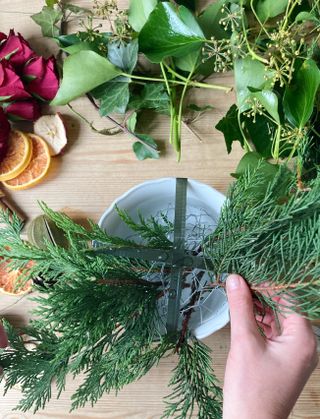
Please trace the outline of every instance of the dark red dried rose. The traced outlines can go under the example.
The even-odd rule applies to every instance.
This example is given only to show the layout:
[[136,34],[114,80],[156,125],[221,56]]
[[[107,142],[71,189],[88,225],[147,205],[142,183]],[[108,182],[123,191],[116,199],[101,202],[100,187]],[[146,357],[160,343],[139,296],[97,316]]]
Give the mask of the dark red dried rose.
[[0,61],[0,101],[3,100],[7,101],[25,99],[32,97],[26,90],[22,82],[19,77],[14,71],[10,65],[10,64],[5,61]]
[[11,128],[9,123],[7,117],[1,107],[0,110],[0,161],[4,158],[7,151],[8,141],[9,136]]
[[22,37],[20,33],[16,35],[13,29],[11,29],[8,37],[5,42],[2,43],[0,47],[0,59],[5,57],[9,57],[10,64],[14,67],[15,70],[19,72],[26,63],[26,62],[36,55],[26,40]]
[[38,119],[41,115],[40,111],[40,107],[38,103],[35,99],[31,99],[26,101],[19,101],[13,102],[8,105],[4,108],[5,113],[8,115],[9,119],[15,120],[20,119],[34,121]]
[[26,84],[26,88],[30,93],[35,94],[45,100],[52,100],[55,96],[57,92],[59,85],[58,78],[57,74],[55,70],[55,61],[53,57],[46,60],[42,57],[36,57],[29,61],[23,70],[23,75],[33,79]]

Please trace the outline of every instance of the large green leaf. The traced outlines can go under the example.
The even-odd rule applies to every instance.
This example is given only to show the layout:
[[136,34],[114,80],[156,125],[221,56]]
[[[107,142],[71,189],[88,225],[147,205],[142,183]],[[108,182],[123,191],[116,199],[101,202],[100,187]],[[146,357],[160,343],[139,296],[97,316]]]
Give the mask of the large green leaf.
[[199,51],[204,40],[204,36],[201,36],[196,32],[187,26],[178,14],[175,8],[170,3],[164,2],[160,2],[150,15],[148,20],[142,29],[139,35],[139,40],[140,50],[147,56],[149,60],[156,63],[161,61],[166,57],[170,56],[179,57],[194,51]]
[[275,17],[284,12],[287,6],[288,2],[288,0],[258,0],[255,7],[256,9],[257,14],[259,18],[264,23],[267,19]]
[[304,61],[300,68],[295,73],[292,82],[286,88],[283,100],[283,106],[286,118],[290,121],[290,123],[300,128],[304,127],[310,118],[312,114],[315,104],[315,99],[320,83],[320,71],[315,61],[311,59]]
[[81,51],[65,59],[63,67],[63,77],[62,82],[56,96],[51,103],[53,105],[64,105],[76,98],[90,91],[96,87],[116,77],[121,74],[121,70],[117,68],[105,58],[92,51]]
[[31,16],[32,19],[41,27],[42,35],[45,37],[57,37],[59,34],[59,28],[57,24],[61,19],[63,15],[61,11],[49,6],[44,6],[40,12]]
[[128,73],[132,73],[136,65],[138,57],[138,40],[136,39],[128,43],[120,42],[121,41],[110,42],[108,46],[108,60],[117,67]]
[[236,88],[237,100],[237,104],[241,112],[248,110],[251,106],[249,101],[251,94],[250,87],[256,89],[262,90],[263,89],[268,89],[271,85],[272,77],[272,73],[265,70],[265,66],[260,62],[256,60],[251,59],[250,57],[245,57],[247,58],[235,60],[234,65],[234,72]]
[[129,23],[132,28],[137,32],[139,32],[147,21],[150,14],[157,5],[157,0],[130,0],[128,15]]
[[100,98],[100,112],[101,116],[105,116],[111,113],[116,113],[125,114],[126,110],[129,100],[129,87],[128,83],[124,82],[110,82],[105,84],[104,94]]
[[225,116],[221,119],[215,127],[217,130],[221,131],[224,135],[227,151],[229,154],[232,150],[232,145],[234,141],[239,141],[242,147],[243,145],[243,137],[239,126],[238,117],[238,109],[236,105],[232,105]]

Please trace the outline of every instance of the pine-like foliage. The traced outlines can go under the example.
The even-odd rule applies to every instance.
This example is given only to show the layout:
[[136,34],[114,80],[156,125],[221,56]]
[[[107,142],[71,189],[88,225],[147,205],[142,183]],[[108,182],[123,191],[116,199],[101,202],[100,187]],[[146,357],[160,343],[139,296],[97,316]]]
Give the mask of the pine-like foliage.
[[[159,265],[136,258],[117,257],[97,252],[92,242],[98,243],[100,248],[151,247],[170,250],[173,225],[166,218],[134,221],[124,212],[119,210],[120,216],[139,237],[138,241],[109,236],[93,222],[88,230],[77,224],[64,214],[57,213],[42,205],[44,211],[64,233],[70,245],[65,249],[48,242],[46,248],[41,249],[21,239],[20,235],[22,226],[16,217],[10,219],[8,213],[2,213],[0,237],[0,255],[3,261],[10,260],[11,269],[24,268],[19,284],[29,279],[40,277],[35,318],[27,328],[16,331],[6,322],[11,347],[0,352],[0,363],[4,368],[5,392],[20,382],[24,395],[17,408],[24,410],[43,408],[51,396],[51,385],[55,381],[59,393],[63,391],[67,374],[84,374],[84,379],[72,398],[72,409],[82,406],[87,402],[95,403],[103,394],[112,390],[118,391],[125,385],[141,377],[164,356],[171,353],[178,353],[179,359],[171,381],[172,393],[166,400],[165,417],[188,418],[195,409],[200,419],[221,418],[221,392],[212,369],[209,349],[193,337],[188,325],[192,308],[201,294],[200,281],[193,284],[194,292],[189,309],[184,308],[182,330],[174,337],[162,334],[163,326],[157,312],[157,302],[167,291],[167,283],[157,279]],[[319,279],[320,275],[320,177],[315,179],[302,190],[298,189],[293,181],[293,175],[285,168],[281,168],[271,183],[267,182],[259,166],[239,178],[231,188],[216,229],[209,237],[204,238],[201,248],[212,269],[212,283],[207,285],[208,289],[224,285],[223,280],[226,273],[237,272],[245,277],[256,296],[267,305],[280,309],[271,297],[274,293],[283,295],[299,304],[299,308],[310,318],[320,317]],[[26,334],[28,342],[34,344],[34,350],[27,349],[20,333]],[[26,268],[28,260],[33,260],[35,264]]]

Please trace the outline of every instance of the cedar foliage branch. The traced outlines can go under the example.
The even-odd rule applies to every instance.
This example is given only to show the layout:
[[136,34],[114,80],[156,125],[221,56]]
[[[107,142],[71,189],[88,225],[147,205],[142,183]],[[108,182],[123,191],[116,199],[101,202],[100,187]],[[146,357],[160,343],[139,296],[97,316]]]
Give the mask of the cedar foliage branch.
[[[17,383],[21,384],[23,396],[17,408],[24,411],[42,409],[51,397],[51,385],[55,381],[59,395],[64,389],[67,374],[77,375],[84,372],[84,380],[72,397],[72,410],[89,402],[93,405],[104,393],[120,390],[123,386],[140,378],[165,355],[176,353],[180,356],[171,381],[172,393],[167,397],[164,417],[187,418],[197,408],[199,418],[221,418],[221,393],[211,365],[210,350],[194,338],[191,330],[178,333],[175,337],[160,334],[161,319],[157,317],[157,301],[165,291],[161,283],[148,281],[148,272],[157,272],[150,262],[137,259],[112,256],[95,252],[91,244],[93,239],[103,246],[119,248],[129,246],[132,241],[111,237],[92,222],[88,231],[63,214],[57,213],[42,204],[42,210],[65,232],[70,247],[64,248],[48,243],[46,249],[40,249],[21,239],[21,225],[17,217],[10,218],[4,211],[1,216],[0,252],[3,262],[10,259],[12,269],[25,267],[30,258],[36,262],[33,267],[23,271],[19,285],[29,278],[41,277],[43,281],[34,287],[38,290],[35,317],[27,327],[18,331],[5,322],[11,346],[0,352],[0,363],[4,370],[5,393]],[[224,285],[221,279],[225,273],[238,272],[246,278],[257,298],[277,310],[282,310],[269,295],[275,293],[290,298],[291,303],[298,303],[305,315],[311,318],[319,317],[320,311],[319,285],[320,269],[319,256],[320,242],[320,176],[313,180],[302,190],[296,188],[293,174],[285,167],[281,167],[272,181],[267,183],[260,163],[255,169],[248,171],[232,185],[215,231],[203,240],[204,254],[213,264],[212,281],[206,285],[208,289]],[[137,246],[161,246],[167,250],[172,224],[157,225],[157,219],[134,221],[120,209],[119,214],[143,239]],[[28,336],[27,341],[36,345],[32,351],[26,346],[21,333]]]

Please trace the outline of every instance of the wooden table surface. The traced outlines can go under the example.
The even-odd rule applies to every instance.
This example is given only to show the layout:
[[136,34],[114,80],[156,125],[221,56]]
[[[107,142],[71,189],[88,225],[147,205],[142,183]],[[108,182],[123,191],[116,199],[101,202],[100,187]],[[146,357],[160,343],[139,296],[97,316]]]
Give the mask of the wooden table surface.
[[[55,158],[45,182],[30,190],[13,193],[9,195],[25,213],[29,220],[40,213],[36,200],[42,200],[55,210],[62,210],[79,219],[91,218],[97,220],[114,199],[131,187],[148,179],[171,176],[190,177],[204,182],[225,193],[231,180],[229,173],[233,171],[242,154],[241,149],[236,147],[231,155],[227,155],[222,135],[213,128],[234,101],[233,95],[214,91],[209,93],[198,90],[190,95],[193,103],[214,105],[214,109],[192,126],[202,139],[201,143],[195,134],[183,127],[182,163],[176,163],[174,153],[168,145],[168,121],[166,117],[146,118],[143,127],[160,142],[161,156],[159,160],[137,161],[132,151],[132,140],[125,135],[108,137],[93,133],[88,127],[63,106],[60,110],[65,119],[68,131],[69,143],[63,156]],[[158,367],[154,368],[142,379],[124,389],[118,396],[106,395],[92,409],[89,405],[70,414],[70,397],[81,379],[69,380],[66,390],[57,401],[54,397],[44,410],[35,415],[12,411],[20,396],[19,390],[11,390],[6,397],[0,399],[0,419],[45,418],[63,418],[71,416],[76,418],[141,419],[159,418],[163,409],[162,399],[168,392],[168,382],[171,371],[175,364],[175,358],[163,359]],[[22,33],[36,51],[49,57],[55,50],[54,43],[42,37],[38,26],[30,19],[30,15],[39,11],[45,1],[41,0],[1,0],[0,19],[0,31],[7,33],[12,28]],[[291,418],[320,418],[320,368],[318,367],[305,388],[292,414]],[[0,295],[0,315],[6,317],[15,324],[25,324],[30,316],[29,312],[33,305],[27,297],[20,300],[14,297]],[[229,326],[205,340],[214,351],[214,366],[218,376],[222,381],[225,362],[229,346]],[[99,127],[110,126],[106,120],[101,120],[97,113],[86,99],[79,99],[73,102],[74,107]],[[231,73],[214,78],[215,83],[233,84]],[[72,3],[90,8],[92,1],[76,0]],[[127,6],[126,0],[120,0],[119,4],[122,8]]]

